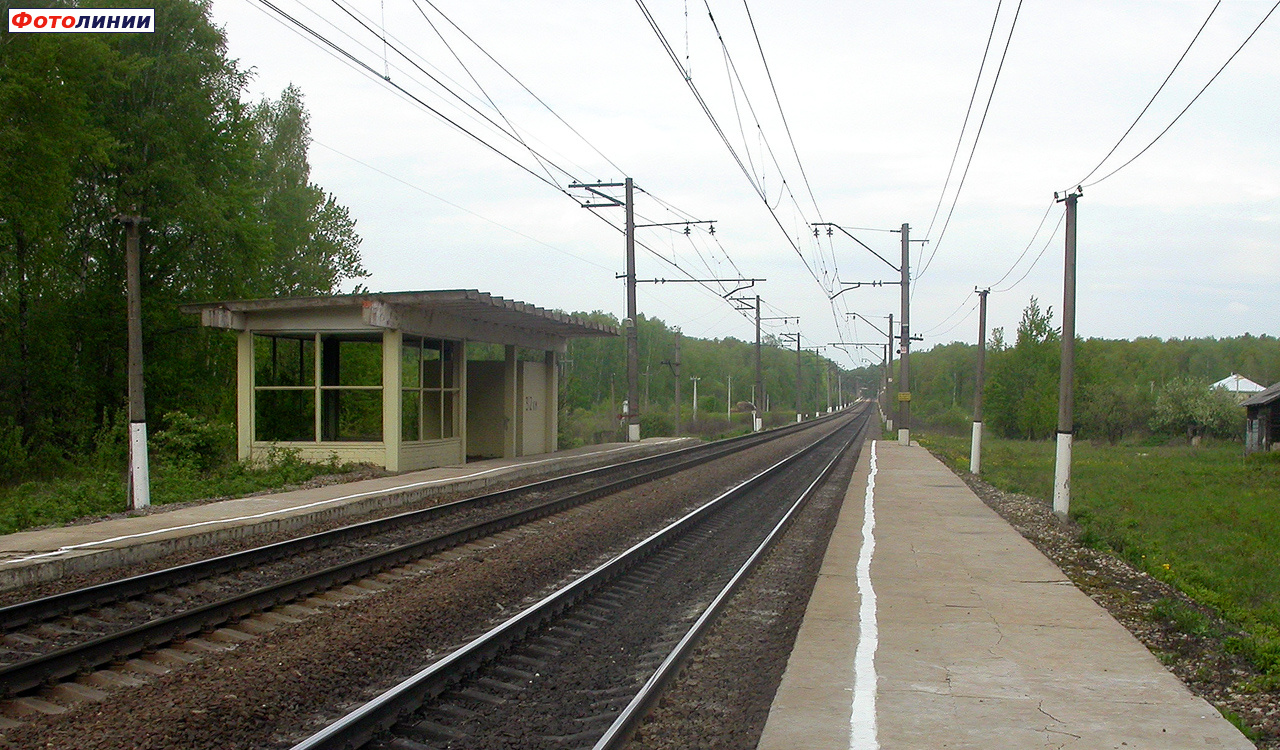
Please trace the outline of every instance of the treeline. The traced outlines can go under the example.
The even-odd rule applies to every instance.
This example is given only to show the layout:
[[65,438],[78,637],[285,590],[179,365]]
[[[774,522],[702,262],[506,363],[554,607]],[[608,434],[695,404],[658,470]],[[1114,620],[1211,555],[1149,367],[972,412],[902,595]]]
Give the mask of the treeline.
[[[1078,437],[1116,442],[1128,436],[1153,434],[1198,436],[1208,434],[1240,439],[1244,413],[1234,397],[1221,391],[1210,392],[1208,386],[1234,372],[1267,386],[1280,381],[1280,342],[1275,337],[1246,335],[1240,337],[1184,339],[1139,338],[1135,340],[1079,339],[1076,347],[1075,426]],[[1056,429],[1061,337],[1051,309],[1043,309],[1033,297],[1024,311],[1011,343],[1002,329],[992,330],[987,356],[987,379],[984,395],[984,421],[988,429],[1008,438],[1039,439],[1051,437]],[[971,422],[976,368],[976,345],[953,343],[912,354],[911,383],[913,414],[918,423],[965,434]]]
[[178,303],[211,299],[333,292],[343,280],[365,275],[358,252],[359,239],[348,211],[309,179],[308,116],[298,90],[286,89],[279,99],[247,104],[242,100],[250,74],[227,57],[225,35],[212,24],[207,0],[156,0],[154,34],[7,34],[0,38],[0,395],[0,481],[53,472],[95,449],[118,418],[125,398],[126,324],[122,227],[113,219],[122,212],[142,214],[142,283],[148,412],[153,420],[174,408],[233,421],[234,354],[230,337],[203,332],[195,319],[177,312]]
[[[755,344],[733,338],[703,339],[680,336],[682,421],[694,418],[692,377],[700,377],[697,390],[699,416],[725,415],[727,409],[742,402],[753,402],[755,382]],[[575,411],[620,414],[627,390],[625,341],[622,337],[577,339],[570,342],[563,369],[562,408],[570,418]],[[660,319],[638,316],[639,382],[642,435],[668,434],[675,421],[675,375],[670,364],[676,360],[677,332]],[[859,385],[875,386],[867,379],[839,369],[831,360],[806,350],[800,356],[800,382],[801,412],[825,410],[829,403],[836,404],[842,391],[848,400]],[[770,337],[762,347],[762,376],[769,409],[794,419],[797,388],[797,356],[794,350],[783,348],[780,342]],[[615,316],[595,312],[573,314],[597,322],[621,327]]]

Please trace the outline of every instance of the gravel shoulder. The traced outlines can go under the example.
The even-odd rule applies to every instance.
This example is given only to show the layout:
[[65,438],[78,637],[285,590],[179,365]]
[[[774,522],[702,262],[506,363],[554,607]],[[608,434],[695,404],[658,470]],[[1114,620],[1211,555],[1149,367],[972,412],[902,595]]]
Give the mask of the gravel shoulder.
[[651,529],[776,460],[813,437],[804,434],[789,436],[684,473],[647,484],[436,559],[375,595],[322,607],[323,611],[296,622],[284,622],[227,652],[214,654],[134,688],[115,691],[105,701],[83,704],[60,715],[36,718],[4,734],[0,746],[40,748],[200,748],[285,748],[329,719],[405,677],[569,577],[598,563]]

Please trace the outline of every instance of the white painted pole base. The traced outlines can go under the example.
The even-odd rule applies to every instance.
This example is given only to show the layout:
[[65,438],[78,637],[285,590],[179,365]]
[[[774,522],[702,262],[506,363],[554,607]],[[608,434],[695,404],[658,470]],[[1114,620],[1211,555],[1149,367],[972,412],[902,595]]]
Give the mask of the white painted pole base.
[[901,446],[910,446],[910,429],[903,428],[898,430],[898,441]]
[[762,430],[762,419],[755,413],[753,413],[753,431],[758,432]]
[[149,465],[148,456],[146,422],[141,422],[130,423],[130,485],[129,508],[134,510],[150,507]]
[[885,421],[885,429],[890,432],[894,431],[893,419],[888,417]]
[[1065,519],[1068,515],[1070,502],[1070,482],[1072,445],[1073,435],[1069,433],[1058,433],[1057,438],[1054,483],[1053,507],[1055,514]]
[[636,424],[628,424],[627,437],[627,442],[640,442],[640,425]]
[[975,475],[980,474],[981,462],[981,443],[983,427],[983,423],[975,420],[972,424],[971,452],[970,459],[970,472]]

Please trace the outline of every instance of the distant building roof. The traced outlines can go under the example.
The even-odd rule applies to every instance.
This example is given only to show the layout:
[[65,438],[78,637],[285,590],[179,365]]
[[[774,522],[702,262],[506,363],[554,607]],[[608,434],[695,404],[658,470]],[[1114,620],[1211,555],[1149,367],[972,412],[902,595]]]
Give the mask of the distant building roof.
[[1253,396],[1241,402],[1240,406],[1246,407],[1253,406],[1261,406],[1269,404],[1280,399],[1280,382],[1267,388]]
[[1221,389],[1240,394],[1250,394],[1261,393],[1267,388],[1239,374],[1233,373],[1212,385],[1210,389]]

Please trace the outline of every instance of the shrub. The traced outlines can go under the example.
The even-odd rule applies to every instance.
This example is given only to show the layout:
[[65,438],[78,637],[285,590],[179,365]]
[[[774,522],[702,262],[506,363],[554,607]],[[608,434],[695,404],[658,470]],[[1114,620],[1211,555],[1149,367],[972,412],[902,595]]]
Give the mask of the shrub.
[[22,439],[24,431],[10,418],[5,418],[0,424],[0,483],[8,484],[16,482],[26,475],[29,467],[29,457]]
[[194,417],[181,412],[172,412],[165,415],[164,420],[167,426],[153,436],[151,442],[156,461],[206,474],[229,462],[235,454],[235,430],[230,424],[208,422],[203,417]]

